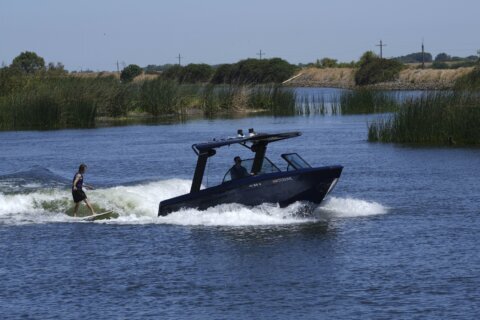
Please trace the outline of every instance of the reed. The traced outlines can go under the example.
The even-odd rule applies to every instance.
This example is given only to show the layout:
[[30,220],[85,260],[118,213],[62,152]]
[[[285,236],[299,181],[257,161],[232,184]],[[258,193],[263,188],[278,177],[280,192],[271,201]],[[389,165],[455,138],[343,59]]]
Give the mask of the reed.
[[368,141],[422,144],[433,145],[480,145],[480,99],[477,93],[453,92],[435,92],[425,94],[418,98],[406,100],[395,114],[389,117],[378,119],[368,125]]
[[113,77],[75,77],[65,76],[57,77],[40,75],[11,77],[2,75],[1,86],[8,89],[0,93],[0,130],[29,129],[53,129],[73,127],[94,127],[96,116],[107,117],[123,117],[134,111],[146,112],[154,117],[169,115],[185,115],[192,109],[201,109],[208,117],[221,112],[262,110],[277,115],[295,114],[295,91],[275,85],[248,86],[244,85],[180,84],[176,81],[160,78],[123,84]]
[[43,79],[43,81],[33,78],[23,90],[14,90],[0,98],[0,129],[5,130],[38,129],[56,129],[66,127],[89,127],[94,126],[97,106],[97,99],[88,95],[77,86],[73,87],[67,81],[66,83],[55,79]]
[[303,115],[315,114],[324,115],[335,115],[340,114],[344,115],[357,114],[384,113],[394,111],[398,109],[399,104],[401,97],[395,95],[390,92],[381,91],[369,89],[357,89],[355,90],[346,90],[337,95],[325,94],[320,94],[299,96],[296,101],[296,105],[297,113]]
[[357,90],[346,91],[342,92],[339,97],[336,98],[339,111],[342,115],[359,114],[366,114],[392,112],[398,110],[398,99],[387,92],[369,89],[355,89]]
[[166,80],[159,78],[154,80],[146,81],[142,84],[140,91],[140,105],[143,110],[155,116],[159,116],[159,115],[176,113],[179,109],[179,89],[180,85],[174,80]]
[[275,115],[294,115],[296,112],[296,103],[297,99],[295,91],[289,88],[285,88],[278,85],[261,85],[250,88],[248,96],[248,106],[252,109],[258,109],[267,111]]
[[251,110],[268,112],[274,115],[291,115],[295,114],[295,103],[296,97],[294,91],[290,89],[286,89],[276,85],[241,86],[235,85],[220,85],[216,86],[211,84],[205,86],[203,90],[202,101],[202,108],[207,116],[223,111],[247,111]]

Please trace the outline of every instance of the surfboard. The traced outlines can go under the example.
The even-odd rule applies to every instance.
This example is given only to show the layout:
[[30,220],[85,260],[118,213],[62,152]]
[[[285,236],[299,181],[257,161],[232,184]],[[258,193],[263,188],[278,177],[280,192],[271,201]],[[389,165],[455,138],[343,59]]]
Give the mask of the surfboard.
[[109,219],[115,216],[114,212],[112,211],[105,211],[107,212],[97,213],[98,214],[82,217],[78,218],[81,219],[83,221],[92,221],[105,219]]

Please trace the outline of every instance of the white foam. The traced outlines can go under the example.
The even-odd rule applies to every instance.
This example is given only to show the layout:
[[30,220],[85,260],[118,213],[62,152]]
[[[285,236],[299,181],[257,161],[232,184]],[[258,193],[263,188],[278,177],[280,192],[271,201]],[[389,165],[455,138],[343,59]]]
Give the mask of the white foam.
[[244,226],[267,225],[274,225],[293,224],[306,222],[310,220],[297,217],[296,215],[298,204],[294,204],[286,208],[281,208],[277,205],[265,204],[251,208],[236,204],[224,204],[201,211],[191,209],[175,212],[165,217],[159,218],[161,222],[165,223],[183,225],[223,226]]
[[377,202],[363,200],[350,198],[343,198],[331,197],[326,199],[319,209],[320,210],[328,212],[333,216],[338,217],[361,217],[375,215],[384,214],[388,212],[388,208]]
[[[187,193],[190,188],[191,180],[173,179],[139,185],[129,186],[121,186],[95,190],[87,192],[90,201],[101,210],[112,210],[120,215],[117,219],[103,220],[98,223],[135,224],[164,224],[187,225],[216,226],[241,226],[293,224],[314,221],[319,218],[342,217],[356,217],[387,213],[387,208],[378,203],[348,198],[329,198],[319,209],[321,215],[305,218],[298,214],[303,208],[302,204],[296,203],[286,208],[281,208],[277,205],[265,204],[251,208],[237,204],[224,204],[201,211],[193,209],[188,209],[173,213],[165,217],[157,217],[159,201]],[[22,194],[0,194],[0,223],[11,224],[60,222],[79,221],[64,214],[74,207],[69,189],[62,189],[50,188]]]

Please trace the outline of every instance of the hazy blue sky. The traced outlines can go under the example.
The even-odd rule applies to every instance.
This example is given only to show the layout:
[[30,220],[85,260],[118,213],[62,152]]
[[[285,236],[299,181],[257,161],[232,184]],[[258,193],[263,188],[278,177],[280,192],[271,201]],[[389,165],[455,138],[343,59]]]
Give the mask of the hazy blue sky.
[[184,57],[182,63],[201,63],[218,64],[255,56],[261,48],[266,53],[266,57],[282,57],[293,63],[310,62],[326,56],[345,61],[356,59],[366,50],[379,50],[375,45],[381,39],[388,45],[384,50],[384,56],[397,56],[419,51],[423,36],[427,50],[434,55],[443,51],[453,55],[465,56],[475,54],[480,45],[478,34],[480,27],[480,0],[441,0],[431,1],[409,0],[398,1],[380,0],[298,0],[294,1],[272,0],[167,0],[163,1],[143,0],[130,1],[122,0],[0,0],[0,61],[9,64],[14,57],[24,50],[35,51],[47,61],[63,62],[68,70],[90,69],[95,70],[113,70],[117,60],[129,64],[134,63],[140,65],[174,63],[179,52]]

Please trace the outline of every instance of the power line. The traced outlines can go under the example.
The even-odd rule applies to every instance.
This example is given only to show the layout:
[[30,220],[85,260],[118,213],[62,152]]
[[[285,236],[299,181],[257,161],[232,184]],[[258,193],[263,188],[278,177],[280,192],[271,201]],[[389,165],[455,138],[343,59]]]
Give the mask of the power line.
[[384,45],[381,39],[380,42],[377,46],[376,44],[376,46],[380,47],[380,58],[383,58],[383,47],[387,46],[385,43]]
[[422,51],[422,69],[426,68],[425,67],[425,55],[424,44],[424,40],[422,37],[422,47],[421,45]]

